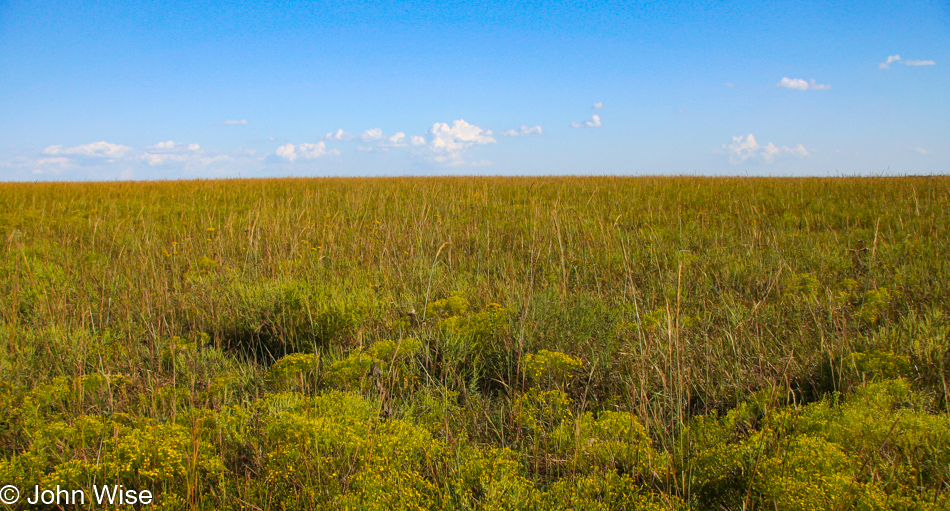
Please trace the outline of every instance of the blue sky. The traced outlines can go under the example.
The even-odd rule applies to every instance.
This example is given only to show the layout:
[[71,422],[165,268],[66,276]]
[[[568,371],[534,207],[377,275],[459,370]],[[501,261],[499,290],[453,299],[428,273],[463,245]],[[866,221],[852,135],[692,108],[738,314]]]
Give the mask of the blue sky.
[[950,5],[946,2],[693,2],[299,2],[119,1],[113,2],[0,1],[0,180],[93,180],[295,175],[578,174],[823,175],[945,173],[950,169]]

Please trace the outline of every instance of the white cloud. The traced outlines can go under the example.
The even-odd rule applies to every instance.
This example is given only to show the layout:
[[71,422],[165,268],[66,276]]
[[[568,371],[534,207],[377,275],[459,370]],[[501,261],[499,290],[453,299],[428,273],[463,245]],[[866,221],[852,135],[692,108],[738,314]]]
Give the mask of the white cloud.
[[732,88],[736,87],[735,86],[735,84],[730,82],[726,82],[724,85],[727,87]]
[[809,86],[809,90],[827,90],[831,88],[831,86],[830,85],[822,84],[817,84],[814,79],[812,81],[811,79]]
[[365,131],[360,135],[360,139],[364,142],[372,142],[380,140],[384,138],[383,131],[379,128],[373,128]]
[[783,77],[776,85],[776,87],[797,90],[825,90],[830,89],[830,85],[817,84],[813,78],[809,83],[803,79],[791,79],[787,77]]
[[[376,152],[407,150],[407,156],[438,166],[486,166],[494,164],[473,154],[475,147],[497,143],[496,136],[491,130],[458,119],[447,123],[434,123],[425,134],[415,135],[401,131],[388,135],[380,128],[372,128],[355,135],[340,129],[325,135],[313,143],[291,143],[286,140],[274,144],[275,150],[261,152],[241,149],[228,153],[209,151],[194,143],[165,140],[136,148],[102,141],[76,146],[50,145],[40,152],[20,155],[0,161],[0,168],[16,179],[44,179],[57,178],[82,179],[151,178],[249,175],[289,171],[297,172],[309,168],[302,163],[340,154],[338,150],[328,148],[326,140],[350,140],[359,142],[354,150]],[[523,125],[518,129],[506,131],[505,136],[540,136],[544,132],[540,126]],[[599,125],[600,119],[595,115],[585,125]]]
[[756,162],[773,163],[776,158],[786,157],[796,157],[801,158],[811,155],[801,143],[792,148],[786,146],[778,147],[771,142],[763,146],[756,141],[751,133],[746,136],[738,136],[732,137],[732,143],[722,145],[716,152],[728,154],[730,163],[741,164],[749,161]]
[[248,121],[244,119],[240,120],[229,120],[222,122],[216,124],[220,126],[231,125],[247,125]]
[[538,136],[542,135],[542,128],[539,126],[528,127],[527,125],[522,125],[520,130],[510,129],[506,131],[501,133],[501,135],[506,136]]
[[[360,137],[362,141],[374,145],[357,147],[357,150],[363,152],[385,152],[392,148],[401,148],[408,147],[416,137],[409,138],[404,132],[398,132],[388,137],[378,128],[374,128],[363,133]],[[423,138],[420,145],[426,144]]]
[[61,145],[48,146],[42,153],[49,155],[63,155],[80,157],[113,159],[122,158],[132,153],[134,149],[127,146],[100,141],[64,149]]
[[142,158],[149,166],[155,166],[164,165],[170,163],[183,163],[187,161],[188,157],[187,155],[179,154],[157,154],[147,153],[142,156]]
[[354,139],[354,135],[350,133],[346,132],[342,129],[339,129],[335,132],[331,133],[327,133],[323,138],[326,140],[346,141]]
[[165,142],[160,142],[150,147],[146,147],[146,149],[150,149],[163,150],[173,149],[175,145],[174,141],[169,140]]
[[585,121],[582,123],[574,122],[570,123],[573,128],[592,127],[598,127],[602,126],[602,124],[599,115],[595,114],[591,116],[591,120]]
[[200,144],[187,144],[177,143],[171,140],[162,142],[159,142],[152,146],[147,146],[143,149],[150,151],[196,151],[200,150]]
[[36,160],[37,163],[45,165],[46,164],[52,164],[61,165],[65,164],[69,162],[69,158],[63,157],[54,157],[50,158],[40,158]]
[[931,153],[927,150],[927,149],[918,146],[911,149],[923,155],[927,155]]
[[289,144],[289,143],[278,147],[275,152],[276,155],[289,161],[293,161],[297,159],[297,155],[296,153],[294,144]]
[[[453,122],[451,126],[446,123],[434,123],[427,136],[411,135],[401,131],[388,136],[379,128],[367,129],[357,136],[347,133],[341,129],[327,134],[323,138],[329,140],[358,140],[364,144],[356,147],[357,151],[369,153],[376,152],[384,152],[399,148],[410,148],[410,155],[432,163],[451,166],[468,164],[465,153],[472,147],[496,142],[491,131],[483,129],[460,119]],[[288,143],[278,149],[277,156],[289,162],[301,157],[299,146],[290,147]],[[540,127],[521,126],[523,132],[518,135],[538,135],[541,131]],[[340,154],[334,150],[325,154]]]
[[777,87],[781,87],[798,90],[807,90],[809,85],[808,86],[808,82],[802,79],[790,79],[784,76],[781,81],[777,85]]
[[146,146],[138,157],[151,166],[165,165],[171,163],[176,163],[185,164],[198,161],[203,157],[207,157],[200,150],[199,144],[189,144],[177,143],[169,139],[168,141],[160,142],[152,146]]
[[592,109],[599,109],[604,107],[604,103],[602,102],[597,102],[592,105]]
[[[451,123],[434,123],[425,136],[413,135],[400,131],[390,135],[385,134],[381,128],[370,128],[357,135],[350,134],[341,129],[323,136],[324,140],[357,140],[363,143],[354,149],[361,152],[386,152],[394,149],[409,148],[409,155],[431,163],[445,166],[474,165],[468,158],[468,151],[476,146],[496,143],[493,132],[471,124],[460,118]],[[542,127],[522,125],[520,129],[514,129],[504,132],[503,136],[538,136],[543,134]],[[299,147],[287,144],[278,149],[277,156],[289,162],[301,157]],[[599,125],[599,117],[595,115],[589,125]],[[340,154],[334,150],[326,154]]]
[[388,147],[407,147],[407,138],[405,133],[401,132],[398,132],[388,138],[381,144]]
[[237,171],[259,168],[265,158],[253,151],[241,150],[228,154],[204,151],[198,144],[188,144],[168,140],[138,149],[106,142],[100,142],[65,148],[60,145],[49,146],[39,154],[18,156],[6,161],[0,161],[0,167],[9,169],[22,176],[33,176],[38,178],[65,177],[72,179],[131,179],[143,176],[184,176],[233,175]]
[[321,141],[315,144],[303,143],[296,145],[289,143],[281,146],[276,149],[275,154],[279,157],[291,162],[299,159],[309,160],[328,155],[338,155],[340,151],[334,150],[327,150],[325,142]]
[[55,156],[51,158],[35,158],[31,159],[27,158],[19,157],[0,163],[0,167],[12,168],[22,170],[29,170],[31,174],[43,174],[50,173],[54,175],[58,175],[62,172],[76,167],[72,160],[63,156]]
[[900,55],[892,55],[887,57],[886,61],[879,64],[879,69],[890,69],[890,65],[894,63],[898,63],[910,66],[928,66],[937,64],[932,60],[903,60]]
[[[470,124],[460,118],[454,121],[451,127],[446,123],[435,123],[429,131],[430,137],[429,142],[424,146],[420,146],[416,153],[429,161],[442,165],[455,166],[465,164],[464,158],[464,152],[475,146],[496,143],[491,130],[485,130],[478,126]],[[413,137],[412,143],[415,145],[418,141]]]
[[893,55],[887,57],[886,61],[879,64],[879,69],[889,69],[891,64],[895,62],[899,62],[901,59],[900,55]]
[[304,143],[299,145],[297,148],[299,154],[305,159],[311,159],[327,155],[334,155],[339,153],[335,150],[327,150],[325,143],[321,141],[315,144]]

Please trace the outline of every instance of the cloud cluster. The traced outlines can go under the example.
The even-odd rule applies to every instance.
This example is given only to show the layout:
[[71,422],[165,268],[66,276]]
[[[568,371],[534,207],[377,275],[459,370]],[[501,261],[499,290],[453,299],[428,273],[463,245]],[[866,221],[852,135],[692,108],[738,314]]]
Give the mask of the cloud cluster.
[[786,88],[796,90],[826,90],[832,87],[829,85],[818,84],[813,78],[810,82],[803,79],[792,79],[784,76],[775,86],[779,88]]
[[503,136],[539,136],[543,134],[541,126],[537,126],[529,127],[526,125],[522,125],[520,130],[510,129],[505,131],[500,134]]
[[929,66],[937,64],[932,60],[903,60],[900,55],[892,55],[887,57],[886,61],[879,64],[879,69],[890,69],[890,64],[897,63],[909,66]]
[[359,138],[363,142],[370,145],[364,145],[357,147],[357,150],[363,152],[384,152],[388,151],[392,148],[399,148],[423,146],[427,143],[424,138],[420,136],[408,136],[403,132],[398,132],[387,137],[380,128],[374,128],[364,132]]
[[[0,160],[0,169],[17,178],[42,179],[50,178],[93,179],[176,177],[253,174],[263,172],[303,171],[313,166],[316,161],[341,154],[339,149],[328,147],[327,142],[355,142],[360,152],[380,152],[401,149],[411,158],[433,165],[451,167],[464,165],[474,167],[493,165],[491,161],[472,158],[473,148],[497,143],[494,132],[458,118],[450,123],[436,122],[424,135],[411,135],[401,131],[389,135],[376,126],[356,134],[340,129],[326,134],[314,143],[282,143],[271,152],[241,149],[228,153],[209,151],[196,144],[167,140],[139,148],[103,141],[68,147],[52,145],[37,153]],[[503,136],[539,136],[543,134],[542,126],[521,125],[520,129],[507,130]],[[599,116],[595,115],[585,125],[600,126]],[[229,121],[221,124],[243,124],[247,121]]]
[[[457,119],[450,125],[446,123],[435,123],[425,136],[407,134],[403,132],[397,132],[391,135],[386,135],[381,128],[369,128],[357,136],[341,129],[324,135],[323,140],[348,141],[354,140],[363,143],[356,149],[362,152],[383,152],[398,148],[409,148],[411,156],[427,162],[443,166],[455,166],[468,164],[474,166],[491,164],[483,160],[478,162],[466,162],[468,150],[476,146],[495,143],[492,131],[469,123],[462,119]],[[530,127],[522,126],[522,132],[514,132],[518,135],[538,135],[542,132],[540,126]]]
[[229,120],[215,124],[221,126],[232,125],[247,125],[249,121],[245,120]]
[[879,64],[879,69],[889,69],[891,64],[895,62],[899,62],[901,59],[900,55],[893,55],[887,57],[886,61]]
[[324,140],[347,141],[352,140],[355,136],[351,133],[346,132],[342,129],[339,129],[335,132],[331,133],[327,133],[323,138]]
[[146,146],[140,156],[141,159],[151,166],[159,166],[169,164],[184,164],[190,161],[195,161],[200,162],[202,157],[208,157],[202,153],[199,144],[187,144],[177,143],[170,140],[165,142],[160,142],[152,146]]
[[117,159],[126,157],[134,151],[132,147],[101,141],[69,148],[64,148],[60,145],[56,145],[50,146],[43,150],[43,154],[48,155],[60,155],[81,158],[106,159]]
[[402,132],[397,132],[391,136],[383,138],[378,145],[384,148],[396,148],[413,146],[414,147],[422,146],[426,144],[425,138],[421,136],[408,136]]
[[227,154],[204,150],[197,144],[187,144],[168,140],[137,149],[128,146],[101,141],[70,147],[51,145],[38,154],[17,156],[0,162],[0,168],[10,173],[9,177],[19,179],[41,179],[65,177],[69,179],[130,179],[148,177],[192,177],[214,175],[233,175],[237,172],[258,169],[266,156],[251,150],[240,150]]
[[435,123],[429,131],[429,139],[426,145],[415,152],[429,161],[444,165],[453,166],[465,164],[462,153],[475,146],[496,143],[491,130],[485,130],[475,125],[470,124],[460,119],[453,122],[452,127],[445,123]]
[[345,142],[354,140],[358,140],[363,143],[370,145],[357,147],[357,149],[365,152],[376,151],[384,151],[390,148],[414,146],[425,145],[425,139],[420,136],[408,136],[403,132],[398,132],[390,136],[386,136],[381,128],[370,128],[358,135],[339,129],[337,131],[325,134],[322,138],[328,140]]
[[602,102],[597,102],[592,105],[592,109],[600,109],[604,107],[604,103]]
[[373,128],[365,131],[360,135],[360,139],[364,142],[368,143],[378,141],[383,139],[384,137],[382,130],[379,128]]
[[570,127],[577,128],[588,128],[601,127],[602,125],[599,115],[593,114],[590,120],[579,123],[577,122],[572,122]]
[[290,162],[294,162],[298,159],[306,160],[310,160],[329,155],[339,155],[339,151],[335,149],[327,151],[325,142],[321,141],[315,144],[303,143],[296,145],[289,143],[281,146],[276,149],[275,154],[279,157]]
[[801,143],[792,148],[786,146],[778,147],[771,142],[763,146],[756,141],[754,136],[750,133],[744,137],[740,135],[732,138],[732,143],[723,145],[716,151],[728,155],[730,164],[742,164],[748,162],[759,162],[771,164],[778,158],[789,157],[803,158],[811,155]]

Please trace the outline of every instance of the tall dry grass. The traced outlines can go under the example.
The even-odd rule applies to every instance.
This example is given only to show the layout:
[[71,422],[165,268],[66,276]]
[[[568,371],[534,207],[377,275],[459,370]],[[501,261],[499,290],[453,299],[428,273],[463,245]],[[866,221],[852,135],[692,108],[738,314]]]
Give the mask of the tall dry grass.
[[[300,179],[178,182],[0,184],[0,343],[0,372],[11,411],[45,383],[119,374],[128,381],[95,399],[72,396],[60,416],[122,413],[159,420],[230,406],[244,407],[276,391],[271,364],[293,353],[311,354],[311,370],[294,372],[304,393],[321,393],[330,364],[377,372],[381,363],[352,357],[382,340],[417,339],[421,348],[403,361],[386,362],[390,382],[350,387],[380,402],[380,417],[422,421],[421,389],[450,398],[460,412],[442,418],[441,436],[521,451],[539,485],[570,474],[547,445],[548,436],[516,424],[526,394],[537,385],[524,375],[524,357],[546,349],[579,358],[583,367],[555,389],[570,398],[570,415],[629,410],[660,451],[690,456],[677,446],[694,417],[726,412],[767,394],[769,403],[804,405],[865,383],[852,354],[885,352],[909,361],[902,375],[927,397],[932,412],[947,411],[946,329],[950,295],[950,180],[943,178],[487,178],[461,177],[401,179]],[[32,444],[19,414],[0,431],[0,448],[8,458]],[[689,501],[692,483],[671,471],[650,483]],[[446,305],[453,295],[467,302],[463,310]]]

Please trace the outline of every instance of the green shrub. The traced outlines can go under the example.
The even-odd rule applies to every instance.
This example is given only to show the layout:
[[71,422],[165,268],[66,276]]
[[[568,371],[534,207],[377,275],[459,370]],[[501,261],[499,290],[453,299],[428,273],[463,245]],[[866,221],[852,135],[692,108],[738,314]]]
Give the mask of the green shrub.
[[429,304],[426,310],[426,317],[438,317],[443,318],[461,315],[467,312],[471,306],[470,302],[459,293],[451,293],[449,297],[437,300]]
[[946,412],[932,413],[925,408],[926,398],[915,392],[906,380],[898,379],[884,381],[863,386],[837,406],[828,401],[810,405],[804,409],[796,426],[799,431],[826,439],[834,443],[864,466],[863,477],[885,482],[889,493],[905,494],[914,498],[927,499],[927,494],[950,485],[950,416]]
[[762,503],[766,508],[793,511],[797,510],[882,509],[887,496],[877,487],[859,482],[855,478],[859,465],[837,445],[820,438],[807,435],[797,435],[785,446],[762,462],[756,475],[754,487],[762,497]]
[[891,304],[893,300],[899,296],[899,292],[885,287],[869,290],[864,296],[862,303],[855,313],[857,319],[865,324],[873,325],[878,323],[882,315]]
[[563,353],[541,349],[537,354],[526,354],[523,359],[522,365],[524,373],[530,381],[547,388],[564,388],[570,380],[576,376],[576,372],[582,365],[581,360]]
[[552,434],[553,451],[566,458],[570,467],[583,473],[588,473],[592,471],[616,470],[627,475],[639,478],[650,478],[652,473],[665,472],[668,458],[653,451],[652,441],[647,434],[645,429],[633,414],[628,412],[602,411],[595,416],[589,412],[583,413],[574,420],[563,420],[558,428]]
[[255,284],[232,282],[228,284],[223,292],[216,292],[214,300],[216,312],[210,319],[217,337],[225,347],[243,350],[265,360],[273,360],[294,352],[312,352],[318,347],[327,347],[349,334],[362,319],[363,313],[358,306],[331,299],[322,292],[302,282],[292,280],[288,281],[267,281]]
[[455,509],[516,510],[530,510],[539,509],[542,502],[542,495],[526,477],[526,471],[514,452],[506,448],[492,448],[480,449],[470,445],[464,444],[458,449],[446,489],[447,499]]
[[[353,508],[393,505],[405,510],[437,494],[431,482],[445,462],[445,446],[422,427],[401,420],[381,421],[376,407],[369,401],[355,394],[333,391],[316,397],[305,397],[296,393],[285,393],[267,397],[256,405],[263,415],[265,440],[262,445],[268,452],[265,464],[267,492],[281,501],[296,502],[302,509],[320,502]],[[398,484],[407,485],[405,495],[392,491]]]
[[465,383],[474,382],[483,386],[489,386],[499,382],[510,382],[516,373],[515,356],[509,348],[510,320],[511,312],[500,305],[491,302],[483,311],[449,316],[439,321],[442,374],[446,377],[460,377]]
[[743,403],[721,416],[715,412],[692,419],[677,438],[675,459],[680,466],[678,471],[686,480],[685,484],[694,498],[705,506],[719,505],[734,509],[741,508],[746,498],[756,462],[763,451],[769,446],[772,436],[770,432],[755,431],[757,421],[751,404]]
[[189,494],[189,488],[204,488],[208,497],[226,472],[216,449],[207,441],[193,435],[192,431],[174,423],[159,424],[127,418],[110,419],[94,416],[80,416],[70,421],[51,421],[34,431],[29,449],[0,463],[0,478],[23,488],[37,484],[49,488],[58,485],[69,488],[86,488],[93,484],[118,484],[141,490],[148,489],[158,496],[156,502],[162,505],[162,500],[173,501],[179,498],[198,498],[197,494]]
[[422,344],[414,339],[409,338],[396,341],[386,339],[375,342],[365,350],[355,349],[344,358],[328,365],[324,377],[324,382],[330,387],[345,390],[354,390],[368,391],[373,388],[388,394],[401,394],[414,388],[419,382],[411,359],[421,350]]
[[294,388],[303,392],[314,391],[319,377],[320,357],[315,354],[294,353],[281,358],[270,367],[265,378],[275,387],[279,389],[285,389]]
[[333,503],[333,507],[349,511],[423,511],[432,509],[438,490],[436,486],[417,472],[394,465],[373,464],[354,474],[348,481],[348,486],[346,493],[341,493]]
[[842,372],[845,378],[868,383],[910,376],[911,370],[910,360],[905,356],[887,352],[882,350],[853,353],[845,357],[841,362]]
[[541,434],[545,436],[556,428],[560,426],[563,421],[573,418],[573,414],[571,408],[572,400],[567,394],[559,390],[542,391],[536,388],[531,388],[519,397],[514,405],[513,418],[514,422],[527,431],[536,434]]
[[640,481],[628,474],[619,474],[615,469],[581,476],[566,478],[555,483],[544,495],[542,509],[582,511],[606,511],[610,510],[623,511],[643,511],[684,510],[688,508],[680,499],[661,494],[650,494]]

